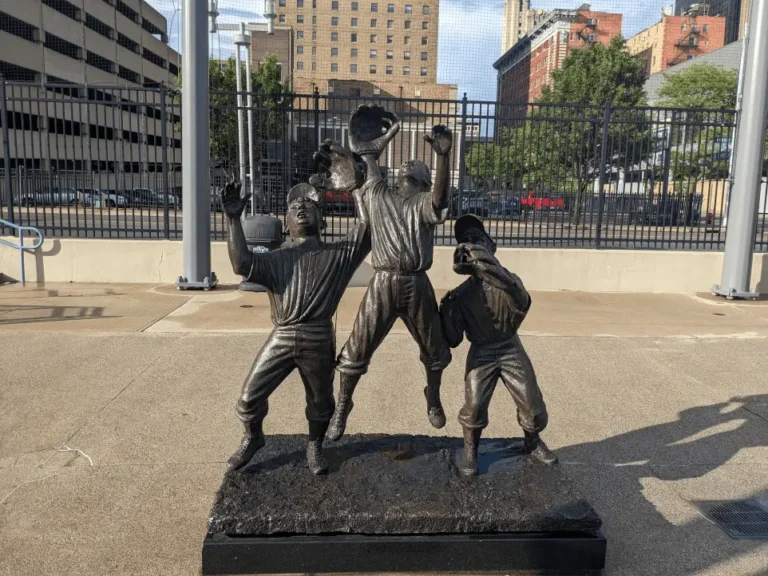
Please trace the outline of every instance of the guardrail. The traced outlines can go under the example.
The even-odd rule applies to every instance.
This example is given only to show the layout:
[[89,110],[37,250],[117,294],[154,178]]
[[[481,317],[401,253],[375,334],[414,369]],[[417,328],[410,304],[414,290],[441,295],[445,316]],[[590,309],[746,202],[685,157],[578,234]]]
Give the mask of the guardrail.
[[[25,274],[24,251],[33,251],[41,247],[44,238],[42,232],[37,228],[30,226],[24,226],[0,219],[0,228],[7,227],[18,231],[18,242],[17,244],[0,237],[0,244],[19,250],[20,260],[20,273],[22,285],[25,286]],[[38,239],[34,244],[24,246],[24,232],[31,232],[38,235]]]

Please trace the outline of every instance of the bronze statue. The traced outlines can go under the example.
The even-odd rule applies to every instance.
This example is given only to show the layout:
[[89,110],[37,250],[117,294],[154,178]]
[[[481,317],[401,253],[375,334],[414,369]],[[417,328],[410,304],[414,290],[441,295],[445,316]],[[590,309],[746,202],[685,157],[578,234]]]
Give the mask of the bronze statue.
[[367,178],[359,193],[368,217],[371,237],[372,263],[375,272],[360,306],[351,335],[339,355],[337,369],[340,373],[340,389],[337,406],[328,433],[328,439],[338,440],[344,433],[348,416],[353,406],[352,395],[359,380],[366,372],[372,356],[398,317],[403,320],[420,348],[421,360],[427,370],[427,385],[424,390],[427,402],[429,422],[437,429],[445,426],[445,417],[440,398],[441,374],[451,359],[450,349],[443,336],[436,299],[426,272],[432,265],[435,227],[446,219],[449,202],[450,156],[452,144],[452,134],[445,126],[436,126],[425,138],[437,155],[436,176],[433,187],[430,171],[423,162],[412,160],[405,162],[399,170],[397,189],[390,189],[378,168],[378,160],[382,152],[401,128],[396,116],[380,107],[361,106],[351,118],[349,128],[351,150],[363,158]]
[[[359,194],[355,195],[360,222],[342,241],[324,244],[320,236],[325,224],[320,212],[318,191],[310,184],[299,184],[288,193],[287,227],[294,244],[268,253],[253,253],[247,248],[240,219],[250,195],[241,196],[241,183],[232,181],[222,191],[223,206],[229,222],[228,251],[234,271],[249,280],[265,286],[269,293],[274,329],[258,355],[244,383],[242,393],[237,405],[237,413],[246,430],[239,450],[229,459],[230,470],[245,467],[265,442],[262,424],[268,412],[268,398],[294,369],[298,368],[306,393],[306,416],[309,423],[309,438],[306,451],[308,467],[315,474],[328,473],[328,465],[322,454],[322,445],[334,408],[333,384],[336,349],[332,319],[345,289],[354,272],[368,253],[370,241],[365,213],[359,200]],[[336,186],[351,190],[359,187],[360,172],[352,155],[340,147],[327,142],[315,156],[316,165],[329,175],[335,165],[339,167],[334,178]]]
[[464,430],[464,462],[460,469],[464,475],[477,475],[477,454],[482,430],[488,425],[488,408],[499,377],[512,396],[517,406],[518,421],[525,433],[525,451],[549,466],[558,460],[538,435],[547,425],[548,413],[530,360],[520,341],[517,332],[531,305],[531,298],[519,277],[505,269],[494,256],[496,244],[485,231],[482,220],[470,215],[459,217],[455,224],[455,235],[459,244],[454,253],[454,272],[471,277],[445,295],[441,302],[440,313],[446,338],[452,348],[460,345],[465,332],[471,344],[466,363],[465,378],[465,403],[458,416]]

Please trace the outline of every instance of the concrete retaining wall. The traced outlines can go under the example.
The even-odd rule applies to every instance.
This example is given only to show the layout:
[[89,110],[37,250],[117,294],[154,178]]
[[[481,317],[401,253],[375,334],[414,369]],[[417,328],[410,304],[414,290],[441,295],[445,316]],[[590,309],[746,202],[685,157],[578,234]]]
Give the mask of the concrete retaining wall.
[[[605,292],[706,292],[713,284],[719,282],[722,266],[722,253],[712,252],[504,248],[496,254],[507,268],[519,274],[529,289],[546,291],[569,290]],[[36,254],[26,254],[27,282],[136,283],[173,284],[183,270],[181,242],[156,240],[48,239]],[[429,273],[435,288],[452,288],[461,280],[452,270],[453,247],[436,247],[435,262]],[[225,242],[216,242],[212,244],[213,269],[222,283],[236,283],[241,279],[232,273]],[[756,254],[753,261],[752,286],[764,293],[768,292],[768,254]],[[20,279],[18,251],[0,245],[0,273],[13,279]],[[364,286],[373,272],[367,261],[360,267],[352,281],[351,286]]]

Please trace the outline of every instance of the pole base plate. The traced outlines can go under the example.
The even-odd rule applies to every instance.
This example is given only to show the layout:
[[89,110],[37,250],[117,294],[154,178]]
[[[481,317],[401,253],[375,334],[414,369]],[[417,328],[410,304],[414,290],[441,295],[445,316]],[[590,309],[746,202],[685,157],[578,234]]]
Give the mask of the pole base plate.
[[723,288],[719,285],[713,285],[710,291],[713,295],[725,297],[726,299],[731,300],[737,299],[740,300],[752,300],[756,299],[761,295],[757,292],[745,291],[739,291],[735,289],[730,289]]
[[180,276],[175,283],[177,290],[202,290],[207,291],[215,288],[218,284],[218,279],[215,273],[212,271],[210,277],[206,277],[201,281],[190,281],[186,278]]

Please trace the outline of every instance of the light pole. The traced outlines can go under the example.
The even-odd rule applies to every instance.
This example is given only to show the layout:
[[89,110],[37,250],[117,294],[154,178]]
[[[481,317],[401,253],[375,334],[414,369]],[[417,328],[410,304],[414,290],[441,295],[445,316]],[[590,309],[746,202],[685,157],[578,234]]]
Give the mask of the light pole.
[[209,13],[207,4],[199,0],[184,0],[182,14],[182,176],[183,198],[183,275],[178,278],[175,286],[179,289],[200,289],[209,290],[217,285],[215,273],[211,271],[210,230],[210,180],[209,157],[208,27]]
[[[242,73],[241,47],[245,47],[248,53],[250,50],[250,35],[245,32],[245,23],[240,22],[240,32],[234,36],[234,40],[236,56],[236,85],[237,95],[236,99],[237,109],[238,137],[238,146],[239,178],[247,187],[245,140],[244,107]],[[246,53],[248,83],[250,84],[250,57]]]
[[768,110],[768,63],[765,58],[768,53],[768,0],[752,0],[751,13],[749,20],[749,43],[747,49],[743,88],[742,110],[739,115],[734,170],[734,184],[728,209],[728,223],[721,283],[712,287],[713,294],[732,298],[755,298],[758,294],[750,289],[751,273],[764,152],[764,140]]

